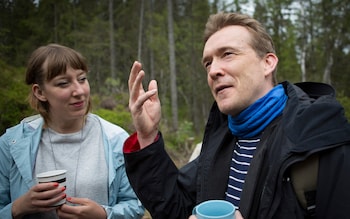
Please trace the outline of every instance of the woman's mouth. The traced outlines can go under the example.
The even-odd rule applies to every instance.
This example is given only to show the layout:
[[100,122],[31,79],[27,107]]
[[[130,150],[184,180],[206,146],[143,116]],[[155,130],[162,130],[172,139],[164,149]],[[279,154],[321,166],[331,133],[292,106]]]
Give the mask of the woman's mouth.
[[81,101],[77,102],[70,104],[77,108],[85,106],[84,105],[84,101]]

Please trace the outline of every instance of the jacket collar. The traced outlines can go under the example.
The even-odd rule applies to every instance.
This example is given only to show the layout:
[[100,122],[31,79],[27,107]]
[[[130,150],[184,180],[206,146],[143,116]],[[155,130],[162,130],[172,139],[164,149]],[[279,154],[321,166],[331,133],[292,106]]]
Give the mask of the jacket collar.
[[[17,167],[25,182],[30,186],[34,185],[36,182],[35,177],[33,177],[33,169],[35,164],[35,160],[41,135],[41,132],[43,123],[43,119],[40,117],[29,117],[21,122],[16,128],[12,130],[13,132],[8,139],[10,147],[10,152],[12,155]],[[27,119],[32,118],[29,120]],[[27,164],[30,163],[30,165]]]

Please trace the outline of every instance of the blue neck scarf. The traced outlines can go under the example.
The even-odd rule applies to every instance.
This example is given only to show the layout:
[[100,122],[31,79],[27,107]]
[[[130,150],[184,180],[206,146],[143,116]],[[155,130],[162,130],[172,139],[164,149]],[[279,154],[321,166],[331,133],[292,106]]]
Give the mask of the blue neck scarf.
[[287,96],[284,91],[283,85],[277,85],[268,93],[263,97],[259,99],[235,117],[232,117],[230,114],[228,117],[228,125],[231,132],[234,135],[241,138],[251,138],[259,135],[270,123],[274,119],[281,114],[284,109],[287,100]]

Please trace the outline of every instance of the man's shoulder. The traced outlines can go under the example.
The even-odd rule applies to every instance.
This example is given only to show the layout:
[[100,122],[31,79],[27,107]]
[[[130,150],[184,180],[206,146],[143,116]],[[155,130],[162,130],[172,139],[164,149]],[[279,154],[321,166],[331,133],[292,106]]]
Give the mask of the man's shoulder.
[[341,142],[347,141],[349,138],[345,136],[350,136],[350,126],[344,113],[344,109],[340,103],[336,99],[333,92],[335,90],[329,85],[321,83],[309,82],[302,85],[292,85],[293,88],[289,87],[288,90],[291,94],[283,114],[283,119],[281,124],[287,136],[296,146],[295,150],[305,151],[307,148],[312,149],[324,147]]

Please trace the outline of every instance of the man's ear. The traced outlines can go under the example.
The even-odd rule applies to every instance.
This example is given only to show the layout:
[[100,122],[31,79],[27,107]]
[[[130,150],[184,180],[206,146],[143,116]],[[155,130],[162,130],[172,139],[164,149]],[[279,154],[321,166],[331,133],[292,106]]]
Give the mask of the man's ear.
[[272,74],[272,72],[276,69],[278,62],[278,57],[273,53],[267,53],[265,56],[265,64],[264,62],[265,68],[265,74],[266,76],[270,74]]
[[35,97],[41,101],[44,102],[48,101],[47,100],[46,95],[45,97],[44,93],[38,84],[33,84],[32,87],[32,91]]

